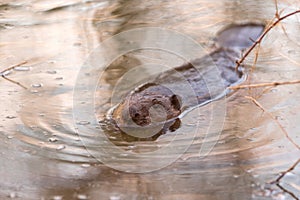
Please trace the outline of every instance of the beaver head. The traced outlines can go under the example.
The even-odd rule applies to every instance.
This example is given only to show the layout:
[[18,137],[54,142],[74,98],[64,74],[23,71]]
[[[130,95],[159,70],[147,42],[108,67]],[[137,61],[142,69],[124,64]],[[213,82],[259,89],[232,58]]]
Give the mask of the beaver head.
[[175,94],[168,88],[162,85],[149,83],[142,86],[135,90],[126,97],[122,103],[120,103],[113,113],[113,118],[118,120],[119,125],[126,126],[126,124],[130,124],[130,121],[132,121],[137,125],[141,127],[156,123],[163,123],[170,119],[177,117],[181,112],[181,105],[180,98]]

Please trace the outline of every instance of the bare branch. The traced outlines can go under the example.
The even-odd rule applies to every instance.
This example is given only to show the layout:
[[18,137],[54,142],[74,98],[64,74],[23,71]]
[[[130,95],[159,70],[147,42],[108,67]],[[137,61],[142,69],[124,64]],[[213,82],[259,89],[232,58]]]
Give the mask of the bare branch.
[[253,44],[245,53],[241,58],[241,59],[236,61],[236,70],[238,70],[238,67],[243,63],[246,58],[253,50],[262,40],[270,30],[272,30],[278,23],[287,18],[298,13],[300,13],[300,10],[296,10],[296,11],[290,13],[285,15],[286,16],[281,17],[276,20],[270,25],[266,28],[262,34]]

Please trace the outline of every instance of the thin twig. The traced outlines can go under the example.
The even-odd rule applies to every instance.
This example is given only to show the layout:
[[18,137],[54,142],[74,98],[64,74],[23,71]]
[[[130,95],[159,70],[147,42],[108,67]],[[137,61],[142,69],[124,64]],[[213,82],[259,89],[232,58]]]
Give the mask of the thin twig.
[[[300,13],[300,10],[297,10],[286,15],[280,18],[280,14],[284,11],[282,9],[279,13],[278,7],[278,3],[277,0],[275,0],[275,4],[276,8],[275,18],[271,22],[267,27],[262,34],[245,53],[241,58],[241,59],[236,61],[236,65],[235,69],[238,70],[239,67],[253,50],[256,46],[261,44],[261,42],[266,35],[271,30],[280,22],[286,18],[287,18],[298,13]],[[296,143],[293,140],[278,120],[261,105],[257,100],[250,96],[246,96],[244,97],[250,100],[264,112],[268,114],[270,118],[274,120],[281,130],[285,135],[285,137],[299,150],[300,150],[300,146]],[[247,89],[262,87],[293,84],[299,84],[300,80],[296,80],[294,81],[274,82],[268,83],[264,83],[252,84],[232,86],[228,88],[235,90],[249,88]],[[281,174],[275,181],[271,182],[276,184],[282,191],[287,193],[292,197],[297,200],[299,200],[299,198],[294,194],[286,189],[282,186],[280,185],[280,181],[287,173],[292,171],[300,162],[299,158],[289,169],[281,173]],[[258,58],[258,54],[259,48],[256,52],[255,57],[254,64],[253,64],[251,72],[253,71],[253,68],[256,64]],[[283,26],[282,27],[283,31],[287,36],[287,33]]]
[[281,172],[281,174],[275,181],[271,182],[271,184],[278,183],[279,183],[282,178],[288,173],[294,170],[296,166],[300,163],[300,157],[290,168],[285,171]]
[[274,120],[278,126],[285,135],[288,140],[299,150],[300,150],[300,146],[296,143],[294,142],[292,138],[290,138],[289,134],[287,132],[277,119],[262,106],[257,100],[250,96],[246,96],[244,97],[250,100],[261,109],[266,113],[268,114],[270,118]]
[[239,66],[243,63],[246,58],[259,43],[261,43],[262,40],[270,30],[272,30],[278,23],[286,18],[287,18],[298,13],[300,13],[300,10],[296,10],[296,11],[290,13],[285,15],[285,16],[277,18],[278,19],[271,24],[271,25],[266,28],[262,34],[253,44],[245,53],[241,58],[240,60],[236,61],[236,70],[237,70]]
[[299,199],[295,194],[290,191],[286,189],[278,183],[276,184],[283,192],[287,193],[296,200],[300,200]]
[[[248,81],[248,86],[251,82],[251,76],[256,66],[258,58],[258,56],[260,48],[260,44],[259,43],[258,47],[255,52],[255,57],[251,68],[249,73],[249,77],[247,83]],[[250,97],[252,93],[252,91],[249,87],[248,95],[249,94]]]
[[273,0],[275,1],[275,7],[276,11],[275,16],[278,20],[280,17],[280,15],[278,11],[278,4],[277,0]]
[[263,87],[267,87],[269,86],[274,87],[280,85],[284,85],[299,84],[300,82],[300,80],[295,80],[291,81],[284,81],[280,82],[276,81],[277,82],[261,83],[254,84],[242,85],[231,86],[228,88],[234,90],[241,89],[256,88]]
[[6,77],[5,72],[9,71],[17,67],[27,63],[29,61],[24,61],[22,62],[12,66],[5,69],[0,72],[0,76],[4,79],[23,88],[25,89],[29,89],[28,88],[20,83],[9,78],[7,78],[7,75]]
[[20,86],[21,87],[25,89],[29,89],[27,87],[18,82],[8,78],[6,76],[2,75],[1,76],[1,77],[10,82]]
[[29,61],[24,61],[22,62],[7,68],[1,71],[0,74],[2,74],[7,71],[11,70],[17,67],[27,63]]
[[280,184],[281,179],[284,177],[285,177],[286,174],[294,170],[296,166],[300,163],[300,159],[298,159],[290,168],[285,171],[281,172],[280,176],[274,181],[271,182],[271,184],[276,184],[277,186],[278,187],[283,191],[287,193],[295,199],[298,200],[300,199],[298,197],[297,198],[295,194],[290,191],[286,189],[282,186]]
[[[300,146],[292,140],[289,136],[287,132],[279,122],[276,118],[274,118],[272,114],[266,111],[266,110],[257,100],[252,97],[248,96],[245,96],[245,98],[249,99],[256,105],[264,112],[268,114],[277,124],[285,135],[288,140],[299,150],[300,150]],[[294,198],[294,199],[299,200],[299,198],[297,198],[295,194],[286,189],[282,186],[280,184],[281,179],[288,173],[294,170],[297,165],[299,164],[300,160],[299,158],[289,169],[281,173],[281,174],[276,180],[271,182],[271,184],[275,184],[283,191],[287,193]]]

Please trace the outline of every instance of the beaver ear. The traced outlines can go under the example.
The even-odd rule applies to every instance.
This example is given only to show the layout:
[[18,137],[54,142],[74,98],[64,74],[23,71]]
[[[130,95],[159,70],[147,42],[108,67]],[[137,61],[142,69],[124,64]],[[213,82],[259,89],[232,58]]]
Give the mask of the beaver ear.
[[263,32],[265,25],[261,24],[236,24],[227,27],[221,31],[217,34],[217,42],[221,47],[232,48],[236,48],[240,50],[243,50],[250,47],[260,36]]
[[170,101],[174,109],[179,110],[181,109],[181,103],[182,105],[181,98],[181,97],[177,95],[173,94],[175,95],[173,95],[170,97]]

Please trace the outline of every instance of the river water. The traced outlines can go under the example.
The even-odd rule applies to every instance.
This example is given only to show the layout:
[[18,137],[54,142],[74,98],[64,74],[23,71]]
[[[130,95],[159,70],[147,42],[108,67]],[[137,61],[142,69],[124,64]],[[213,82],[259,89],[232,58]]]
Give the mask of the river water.
[[[181,127],[175,132],[166,134],[153,141],[127,141],[112,130],[103,131],[103,126],[97,122],[103,119],[110,108],[120,101],[125,94],[153,73],[151,69],[162,70],[142,64],[163,62],[172,68],[181,64],[183,60],[167,53],[153,50],[142,50],[121,55],[106,68],[96,67],[104,55],[120,51],[126,43],[117,40],[99,52],[99,45],[116,34],[136,28],[158,27],[178,33],[196,41],[206,50],[199,54],[200,58],[213,48],[215,34],[224,27],[233,23],[267,23],[274,18],[275,5],[273,0],[245,1],[236,0],[210,1],[206,0],[188,1],[140,1],[136,0],[124,1],[65,0],[59,1],[1,0],[0,5],[0,61],[2,70],[12,65],[27,61],[27,63],[7,72],[7,77],[19,82],[28,88],[24,89],[1,78],[0,135],[0,199],[143,199],[287,199],[300,198],[300,165],[281,179],[279,186],[271,183],[284,171],[294,164],[300,158],[300,151],[287,138],[277,123],[279,122],[295,143],[300,144],[299,130],[300,85],[288,85],[248,90],[239,90],[227,97],[194,110],[183,118]],[[248,77],[249,83],[296,80],[300,75],[299,15],[288,18],[270,32],[261,44],[257,64]],[[278,3],[278,8],[286,13],[294,10],[300,7],[299,1],[287,0]],[[252,96],[266,109],[263,111],[245,96]],[[250,66],[253,62],[254,56],[252,53],[246,61]],[[166,151],[156,151],[165,148],[169,149]]]

